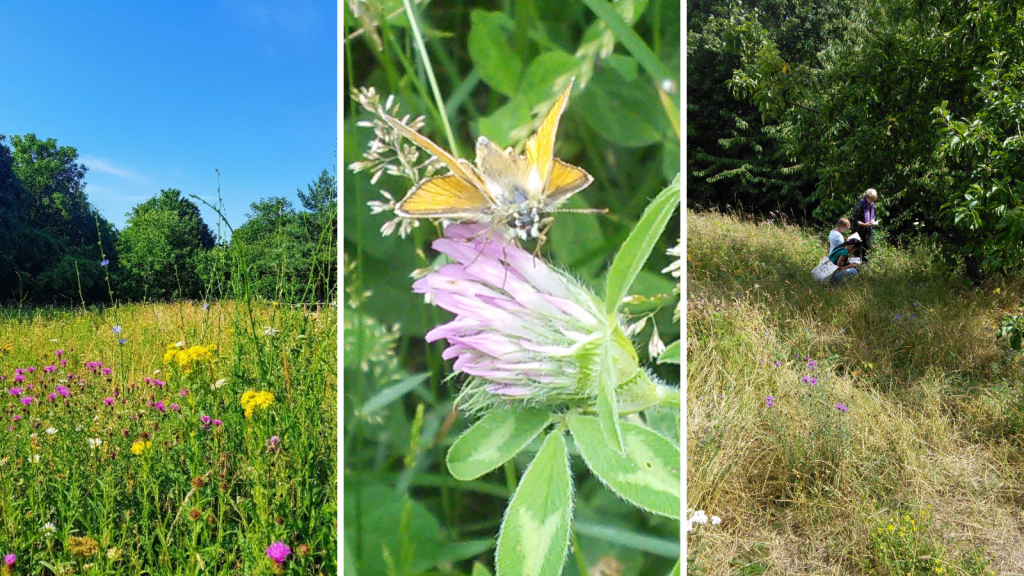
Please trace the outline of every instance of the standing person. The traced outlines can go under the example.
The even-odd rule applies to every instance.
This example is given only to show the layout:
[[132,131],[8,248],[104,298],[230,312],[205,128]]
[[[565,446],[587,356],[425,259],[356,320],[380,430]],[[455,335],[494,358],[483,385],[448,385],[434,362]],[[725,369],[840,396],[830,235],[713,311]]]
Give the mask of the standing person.
[[867,263],[868,259],[868,253],[871,249],[873,227],[880,223],[875,217],[875,209],[874,204],[878,196],[877,190],[870,188],[865,191],[863,198],[858,201],[854,208],[851,220],[854,224],[854,230],[859,233],[862,240],[862,245],[861,252],[862,262]]
[[829,243],[829,254],[837,247],[843,244],[845,239],[844,234],[850,229],[850,221],[844,217],[840,217],[835,228],[830,232],[828,237]]
[[840,286],[847,277],[853,277],[857,275],[858,264],[849,262],[849,257],[856,254],[858,250],[862,245],[862,242],[856,238],[844,240],[844,243],[832,251],[829,256],[830,260],[839,267],[837,271],[832,274],[831,281],[831,286]]

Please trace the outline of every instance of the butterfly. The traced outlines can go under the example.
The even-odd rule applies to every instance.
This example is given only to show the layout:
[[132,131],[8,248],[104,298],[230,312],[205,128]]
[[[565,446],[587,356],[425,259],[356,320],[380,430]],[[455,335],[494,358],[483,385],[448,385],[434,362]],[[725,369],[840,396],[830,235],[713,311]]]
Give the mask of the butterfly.
[[395,118],[385,115],[384,119],[401,134],[440,160],[449,170],[448,174],[423,180],[411,189],[395,208],[396,215],[408,218],[438,218],[489,223],[494,227],[505,227],[522,240],[537,238],[544,241],[543,227],[551,222],[550,213],[574,194],[590,185],[593,177],[582,169],[557,159],[553,156],[556,131],[573,85],[571,80],[535,132],[525,143],[523,156],[510,148],[503,150],[482,135],[477,140],[475,165],[464,159],[458,158]]

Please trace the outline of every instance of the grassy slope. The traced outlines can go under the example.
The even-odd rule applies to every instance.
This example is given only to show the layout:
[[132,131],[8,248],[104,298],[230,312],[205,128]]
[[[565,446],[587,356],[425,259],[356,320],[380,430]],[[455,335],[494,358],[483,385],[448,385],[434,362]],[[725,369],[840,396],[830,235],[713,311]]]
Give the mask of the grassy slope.
[[[1022,361],[994,338],[994,326],[1024,299],[1024,281],[998,280],[977,290],[932,262],[928,248],[892,249],[883,246],[864,273],[839,290],[824,290],[808,273],[824,254],[827,231],[804,230],[777,222],[753,222],[720,213],[688,214],[688,366],[687,370],[688,506],[723,518],[722,525],[704,528],[688,545],[699,550],[698,564],[710,573],[745,573],[739,567],[768,568],[768,573],[815,574],[886,573],[872,562],[871,535],[890,524],[891,513],[923,514],[933,520],[921,524],[921,537],[946,549],[945,560],[954,563],[983,548],[996,574],[1024,574],[1024,434],[1007,415],[1021,409],[1020,385]],[[815,386],[803,382],[803,376],[819,378]],[[834,408],[839,401],[850,408],[845,414]],[[774,407],[765,406],[768,395],[774,396]]]

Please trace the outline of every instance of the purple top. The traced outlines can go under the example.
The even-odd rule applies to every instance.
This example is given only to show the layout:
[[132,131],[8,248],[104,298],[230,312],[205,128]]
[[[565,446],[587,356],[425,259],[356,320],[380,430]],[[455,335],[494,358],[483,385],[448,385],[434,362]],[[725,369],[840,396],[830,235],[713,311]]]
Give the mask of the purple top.
[[[862,198],[858,203],[860,208],[854,212],[857,220],[866,224],[875,219],[875,210],[874,203],[869,203],[866,199]],[[857,227],[863,237],[870,237],[873,231],[873,227],[867,226]]]

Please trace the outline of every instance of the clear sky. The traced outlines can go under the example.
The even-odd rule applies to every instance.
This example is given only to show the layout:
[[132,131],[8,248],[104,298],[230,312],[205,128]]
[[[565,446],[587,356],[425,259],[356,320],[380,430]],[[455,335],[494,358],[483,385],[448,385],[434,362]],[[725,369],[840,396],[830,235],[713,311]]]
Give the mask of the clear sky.
[[[271,196],[285,196],[298,208],[297,188],[304,190],[325,169],[336,175],[337,119],[337,7],[334,1],[295,0],[281,1],[214,0],[181,2],[0,2],[0,132],[9,136],[31,133],[77,149],[81,163],[88,167],[86,192],[93,205],[120,230],[130,208],[169,187],[216,202],[218,170],[228,220],[234,228],[244,222],[251,202]],[[205,221],[216,231],[217,217],[201,205]]]

